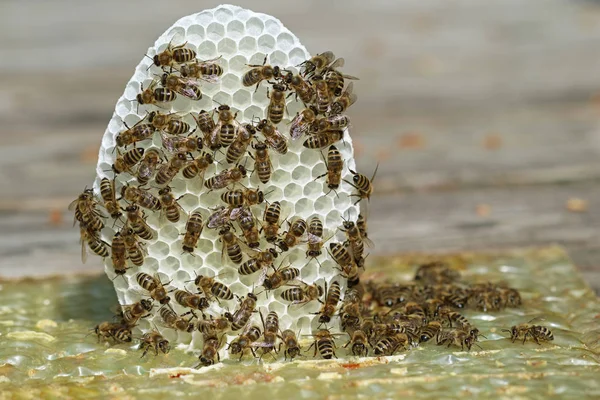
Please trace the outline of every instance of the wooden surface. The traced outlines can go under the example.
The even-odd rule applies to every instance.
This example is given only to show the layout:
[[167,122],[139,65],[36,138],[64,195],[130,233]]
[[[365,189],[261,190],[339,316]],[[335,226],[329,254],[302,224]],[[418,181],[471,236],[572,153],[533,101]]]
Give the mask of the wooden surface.
[[[359,101],[350,112],[353,136],[358,143],[358,164],[368,174],[381,161],[369,221],[377,255],[420,250],[437,251],[524,246],[557,243],[566,246],[579,268],[596,289],[600,288],[600,21],[600,3],[593,1],[451,1],[345,2],[343,7],[316,1],[295,2],[245,1],[243,6],[277,16],[314,53],[330,49],[346,59],[346,71],[361,78],[356,84]],[[80,266],[77,230],[71,228],[71,217],[64,208],[92,180],[99,142],[117,99],[144,51],[175,19],[200,10],[197,2],[129,1],[82,2],[74,0],[56,0],[51,3],[10,1],[0,3],[0,183],[0,274],[9,276],[36,273],[88,271],[101,267],[97,259]],[[575,198],[588,201],[583,213],[567,210],[567,200]],[[218,4],[212,1],[201,4],[207,8]]]

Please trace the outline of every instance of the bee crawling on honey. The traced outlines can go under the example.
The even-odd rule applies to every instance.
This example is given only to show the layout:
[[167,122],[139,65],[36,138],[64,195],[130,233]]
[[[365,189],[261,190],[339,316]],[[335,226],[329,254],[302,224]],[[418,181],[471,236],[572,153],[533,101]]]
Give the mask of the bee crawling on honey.
[[508,332],[511,336],[510,338],[513,343],[521,337],[524,337],[522,342],[524,345],[526,341],[529,337],[539,345],[541,345],[540,341],[553,341],[554,337],[552,331],[544,326],[531,324],[537,321],[542,320],[542,318],[538,317],[533,319],[526,323],[522,323],[517,325],[512,326],[510,329],[503,329],[502,332]]

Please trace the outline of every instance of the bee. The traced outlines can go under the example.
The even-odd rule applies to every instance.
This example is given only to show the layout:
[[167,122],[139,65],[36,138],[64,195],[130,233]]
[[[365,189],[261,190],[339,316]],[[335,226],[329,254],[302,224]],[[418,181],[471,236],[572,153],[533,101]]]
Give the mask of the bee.
[[[142,266],[144,262],[144,254],[145,252],[142,246],[138,241],[134,231],[130,228],[126,228],[122,236],[124,242],[128,257],[135,266]],[[114,239],[113,244],[114,246]]]
[[221,189],[240,181],[243,178],[247,176],[247,172],[244,166],[240,165],[236,165],[212,177],[205,181],[204,186],[211,190]]
[[447,320],[449,327],[458,327],[462,329],[471,325],[467,318],[461,314],[457,312],[445,309],[439,314],[443,319]]
[[122,236],[120,232],[116,232],[113,237],[111,247],[112,251],[111,254],[111,258],[113,265],[114,271],[116,275],[125,275],[127,268],[127,250],[124,237]]
[[246,325],[255,309],[257,301],[258,300],[255,294],[249,292],[244,300],[240,300],[240,304],[239,308],[235,311],[231,318],[231,326],[233,331],[236,331],[242,328]]
[[164,88],[169,89],[188,98],[192,100],[199,100],[202,98],[202,94],[200,88],[196,83],[189,79],[180,77],[174,74],[170,74],[164,73],[161,78],[161,83]]
[[223,74],[223,69],[216,61],[222,57],[219,57],[214,59],[201,61],[202,60],[194,60],[193,62],[180,66],[180,72],[182,77],[200,79],[204,80],[211,83],[216,83],[221,75]]
[[157,111],[153,111],[148,114],[148,120],[154,127],[158,131],[163,131],[172,135],[179,135],[187,133],[190,129],[190,125],[183,121],[179,117],[174,114],[163,114]]
[[444,302],[440,299],[435,298],[431,299],[427,299],[425,303],[424,307],[426,314],[429,319],[437,319],[444,310],[443,308],[444,304]]
[[[359,230],[361,238],[363,238],[363,242],[365,239],[369,239],[368,236],[367,221],[365,217],[361,214],[359,214],[356,224]],[[372,246],[372,241],[368,240],[366,244]]]
[[328,111],[329,115],[336,115],[341,114],[346,111],[349,107],[355,103],[358,97],[353,93],[353,82],[350,82],[348,86],[340,96],[329,106]]
[[277,252],[273,249],[269,249],[264,251],[257,251],[250,259],[246,261],[239,267],[238,271],[240,275],[249,275],[254,273],[262,269],[265,273],[268,267],[272,266],[274,259],[277,258]]
[[297,286],[286,290],[281,293],[280,296],[283,300],[290,302],[293,304],[305,304],[311,301],[316,300],[323,296],[324,292],[323,287],[318,285],[309,285],[305,283],[301,282],[301,286]]
[[180,212],[183,210],[172,193],[171,188],[168,186],[159,190],[159,197],[164,215],[166,215],[167,220],[173,223],[179,222],[180,216]]
[[394,354],[398,349],[402,348],[406,350],[409,343],[409,339],[407,335],[403,333],[399,333],[393,336],[388,336],[381,339],[373,346],[373,351],[375,355],[384,355],[389,356]]
[[345,233],[347,239],[345,245],[349,247],[354,260],[358,260],[362,259],[365,243],[371,241],[368,239],[363,239],[360,234],[360,231],[355,223],[351,221],[343,221],[343,229],[339,229]]
[[152,276],[143,272],[139,272],[136,276],[136,280],[139,286],[148,291],[152,299],[158,302],[162,305],[169,303],[170,299],[167,291],[161,281],[158,275]]
[[264,142],[259,142],[251,145],[255,151],[255,169],[257,172],[260,181],[264,184],[268,183],[270,179],[272,172],[273,167],[272,166],[267,146]]
[[230,206],[235,207],[244,206],[250,206],[260,204],[264,201],[264,195],[262,191],[258,190],[247,189],[245,190],[232,190],[221,193],[221,200]]
[[325,283],[325,301],[322,306],[320,311],[317,313],[320,315],[319,320],[319,324],[324,324],[329,323],[331,319],[334,315],[336,311],[341,295],[341,290],[339,282],[334,281],[328,289],[327,287],[327,283]]
[[145,149],[141,148],[134,148],[128,151],[122,155],[117,149],[117,156],[113,165],[112,164],[112,169],[115,174],[119,174],[123,172],[127,172],[132,174],[131,168],[133,168],[143,157]]
[[130,128],[124,121],[123,123],[127,129],[117,135],[115,140],[118,147],[124,147],[151,138],[154,133],[156,129],[153,125],[149,124],[142,124],[143,119]]
[[220,357],[218,352],[221,346],[221,342],[218,338],[213,332],[209,334],[203,334],[203,348],[201,353],[199,357],[200,363],[193,367],[197,369],[200,365],[205,366],[213,365],[215,363],[215,359],[220,363]]
[[199,176],[201,181],[205,180],[204,179],[204,174],[209,166],[213,164],[214,160],[213,156],[210,153],[202,152],[199,157],[196,158],[191,161],[184,167],[182,171],[182,175],[187,179],[192,179]]
[[440,331],[437,336],[437,345],[443,345],[447,344],[449,348],[452,345],[460,346],[463,351],[465,346],[469,350],[470,350],[475,341],[473,337],[467,331],[460,329],[454,329],[447,331]]
[[330,51],[325,52],[312,57],[311,59],[307,60],[300,64],[301,68],[301,76],[311,76],[319,73],[328,67],[335,59],[334,53]]
[[108,322],[102,322],[95,327],[94,331],[98,337],[99,342],[101,338],[106,339],[111,338],[117,342],[131,342],[132,338],[132,334],[130,328],[121,324]]
[[329,65],[324,75],[324,78],[327,83],[328,88],[332,97],[340,97],[343,91],[345,84],[344,78],[345,79],[357,80],[360,79],[350,75],[346,75],[341,73],[336,69],[343,67],[345,62],[343,58],[339,58]]
[[429,323],[420,329],[419,334],[419,342],[426,342],[437,336],[441,329],[441,323],[438,321],[430,321]]
[[350,126],[349,118],[345,115],[331,115],[333,116],[323,117],[318,119],[314,122],[314,126],[317,132],[321,132],[331,130],[343,130]]
[[156,176],[155,182],[159,185],[168,185],[177,174],[185,165],[187,160],[186,153],[182,152],[179,152],[174,155],[170,159],[167,164],[162,165],[158,170]]
[[223,317],[214,318],[210,315],[210,319],[206,319],[206,317],[198,322],[198,330],[204,334],[211,334],[225,332],[230,330],[230,326],[231,324],[230,320],[232,317],[230,313],[225,313]]
[[130,186],[123,186],[121,190],[121,194],[124,199],[146,209],[157,211],[161,209],[160,200],[148,191],[138,188]]
[[330,105],[332,98],[331,98],[327,83],[321,75],[315,75],[312,80],[312,84],[314,88],[315,92],[316,102],[316,109],[319,114],[324,114],[329,109]]
[[71,202],[67,208],[71,211],[75,211],[75,220],[86,225],[89,232],[98,232],[104,228],[104,222],[102,221],[100,212],[96,210],[97,202],[94,196],[92,189],[85,189],[84,192],[79,195],[78,198]]
[[[144,90],[143,85],[141,87],[142,91],[136,97],[138,104],[143,105],[147,104],[150,105],[155,105],[159,106],[159,103],[166,103],[174,101],[176,99],[177,95],[175,91],[169,88],[165,87],[160,88],[156,88],[158,81],[153,81],[148,88]],[[153,133],[155,129],[153,125],[147,125],[152,127]],[[118,141],[117,139],[117,145],[121,146]]]
[[292,360],[296,357],[301,355],[301,348],[298,341],[296,334],[291,330],[288,329],[283,331],[279,337],[282,343],[280,343],[279,350],[280,352],[282,344],[285,347],[284,354],[284,358],[286,361],[288,356]]
[[269,353],[274,350],[277,354],[276,343],[278,338],[279,324],[279,319],[277,313],[272,311],[267,314],[266,321],[263,317],[262,313],[259,313],[263,326],[263,340],[260,342],[256,342],[252,343],[252,346],[261,348],[261,358],[265,354]]
[[510,330],[504,329],[501,331],[510,333],[511,339],[513,343],[523,335],[523,345],[529,336],[540,346],[540,341],[553,341],[554,339],[553,333],[547,327],[539,325],[531,325],[531,323],[536,321],[540,319],[539,317],[531,320],[527,323],[517,324],[519,325],[512,326]]
[[517,289],[509,288],[500,288],[500,293],[504,301],[504,307],[516,307],[521,306],[522,302],[520,294]]
[[[193,310],[204,310],[208,308],[209,304],[208,299],[198,294],[194,294],[189,292],[185,290],[175,290],[174,297],[177,303],[184,307],[189,308]],[[193,314],[193,311],[189,312]]]
[[244,354],[245,350],[249,349],[256,358],[256,356],[252,343],[256,342],[260,338],[261,334],[261,330],[258,326],[254,325],[248,325],[238,337],[231,342],[228,348],[231,355],[240,354],[240,361]]
[[204,294],[208,298],[213,296],[219,299],[228,300],[232,300],[234,296],[232,291],[224,284],[216,280],[212,277],[198,275],[195,279],[195,284]]
[[243,254],[241,246],[240,246],[238,237],[227,227],[219,231],[220,240],[223,244],[222,251],[222,258],[226,252],[231,261],[236,264],[241,264],[243,259]]
[[494,289],[491,290],[475,291],[469,301],[471,303],[478,309],[485,312],[492,311],[498,311],[504,306],[504,302],[502,296],[500,292]]
[[299,243],[299,239],[303,236],[306,230],[307,226],[306,222],[302,219],[298,217],[291,225],[289,231],[283,233],[283,238],[277,242],[277,246],[284,252],[295,246]]
[[242,209],[242,207],[233,208],[222,206],[220,206],[212,210],[214,211],[209,217],[207,223],[207,227],[210,229],[223,228],[229,225],[232,219],[232,213],[235,217]]
[[192,116],[195,120],[198,127],[203,134],[203,144],[212,151],[218,150],[221,146],[219,139],[219,130],[216,130],[217,126],[213,118],[213,113],[209,113],[205,110],[201,110],[196,118],[192,113]]
[[108,244],[100,239],[95,233],[91,231],[86,227],[85,223],[80,223],[81,245],[82,245],[81,254],[82,261],[85,263],[87,259],[86,243],[94,253],[103,258],[108,257],[110,253]]
[[145,240],[151,240],[154,238],[154,234],[152,230],[146,222],[144,213],[135,205],[131,205],[126,208],[127,214],[128,225],[132,228],[136,235]]
[[457,272],[450,269],[448,263],[437,261],[419,265],[414,277],[415,281],[418,281],[423,284],[448,284],[457,280],[461,277]]
[[280,132],[276,127],[267,120],[263,118],[258,124],[256,129],[262,133],[265,138],[265,143],[270,147],[280,154],[286,154],[288,150],[287,140]]
[[363,199],[369,200],[371,195],[373,191],[373,182],[377,172],[379,164],[378,163],[371,179],[369,179],[364,175],[351,170],[350,171],[353,175],[353,183],[347,180],[343,180],[358,190],[358,194],[352,194],[351,196],[359,197],[356,203]]
[[253,138],[256,133],[256,130],[253,125],[249,124],[238,125],[238,133],[234,141],[228,147],[226,155],[226,159],[228,163],[233,164],[240,160],[240,159],[245,153]]
[[337,358],[337,355],[335,353],[336,346],[332,335],[329,330],[325,329],[319,329],[317,333],[313,335],[315,339],[311,346],[306,350],[309,351],[314,345],[315,349],[313,356],[314,357],[316,356],[317,352],[321,355],[323,359],[330,359],[333,357]]
[[340,140],[344,139],[343,138],[344,131],[340,130],[333,130],[320,132],[310,136],[303,144],[304,147],[312,149],[319,149],[324,148],[333,144]]
[[255,248],[259,247],[260,243],[260,234],[258,229],[256,225],[255,219],[250,209],[243,209],[238,219],[238,223],[242,231],[244,237],[245,243],[249,248]]
[[267,108],[267,118],[272,124],[277,125],[282,121],[284,114],[286,103],[286,97],[285,93],[286,89],[286,86],[279,84],[274,84],[272,87],[272,91],[267,90],[267,97],[271,100]]
[[350,270],[355,264],[353,260],[352,255],[345,246],[341,243],[330,243],[329,253],[334,260],[345,273]]
[[353,356],[368,356],[368,348],[367,346],[369,343],[367,335],[363,330],[357,329],[352,333],[351,338],[344,347],[345,348],[352,344],[351,349]]
[[[237,112],[234,114],[231,109],[228,105],[220,105],[217,110],[218,116],[218,122],[216,125],[215,130],[218,130],[218,140],[221,146],[228,146],[232,144],[236,139],[240,124],[236,120]],[[214,132],[211,136],[215,136]]]
[[191,320],[193,316],[190,317],[190,319],[186,319],[177,315],[173,310],[168,307],[163,306],[159,311],[160,316],[165,323],[167,327],[177,330],[190,333],[194,330],[195,327]]
[[171,66],[175,63],[181,64],[189,62],[195,59],[196,53],[194,50],[184,47],[187,43],[187,42],[177,46],[172,46],[170,42],[166,49],[160,53],[157,54],[152,58],[155,66],[162,67],[166,67]]
[[327,176],[326,181],[328,189],[335,191],[339,188],[342,178],[341,178],[343,166],[343,160],[341,154],[337,148],[331,145],[328,150],[326,165],[326,172],[323,174],[315,178],[315,180],[322,178],[323,176]]
[[287,81],[296,94],[296,99],[299,97],[301,101],[305,104],[310,104],[314,97],[315,92],[313,87],[304,79],[299,75],[294,75],[289,78],[289,81]]
[[346,332],[352,332],[357,329],[361,329],[362,300],[362,296],[356,286],[352,288],[348,288],[345,293],[340,314],[341,320],[341,329]]
[[191,136],[185,137],[167,136],[163,134],[162,137],[162,147],[169,152],[176,152],[191,153],[202,149],[203,147],[202,139],[198,137]]
[[305,109],[300,113],[297,114],[291,122],[290,131],[290,137],[294,140],[300,138],[303,134],[307,134],[311,131],[313,124],[316,120],[316,114],[315,110],[311,107]]
[[186,224],[186,231],[184,237],[182,241],[182,248],[184,252],[192,253],[197,244],[200,236],[203,229],[203,218],[200,212],[194,211],[190,216]]
[[144,334],[141,339],[141,342],[138,349],[145,349],[141,357],[142,359],[151,348],[155,350],[155,355],[158,355],[159,349],[162,353],[167,354],[170,350],[170,346],[169,341],[162,336],[158,331],[153,330]]
[[277,78],[281,77],[281,71],[279,66],[265,65],[267,60],[267,56],[265,56],[264,60],[262,65],[247,65],[252,68],[242,76],[242,84],[246,87],[256,85],[255,92],[263,80],[268,80],[273,78]]
[[262,229],[264,232],[265,239],[270,243],[274,243],[277,239],[278,232],[280,227],[279,225],[279,221],[281,213],[281,207],[280,202],[276,201],[268,205],[265,209],[263,220],[263,225]]
[[263,282],[263,286],[268,290],[273,290],[278,288],[294,280],[300,276],[300,271],[298,268],[294,268],[290,266],[283,268],[280,267],[274,270],[276,271],[270,275],[266,276]]
[[156,149],[148,149],[145,153],[143,158],[140,162],[139,166],[137,170],[137,180],[140,186],[146,185],[153,176],[160,161],[160,155]]

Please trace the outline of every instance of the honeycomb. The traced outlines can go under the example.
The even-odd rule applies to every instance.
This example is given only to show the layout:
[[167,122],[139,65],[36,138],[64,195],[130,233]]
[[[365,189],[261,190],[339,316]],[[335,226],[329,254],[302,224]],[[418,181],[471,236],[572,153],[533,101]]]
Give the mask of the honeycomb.
[[[144,119],[157,106],[136,104],[136,96],[163,72],[153,64],[152,57],[166,49],[169,44],[183,44],[197,52],[197,58],[203,60],[219,58],[218,62],[225,72],[217,83],[201,83],[203,97],[195,102],[181,95],[173,102],[159,110],[164,113],[176,112],[185,116],[183,120],[193,126],[197,126],[189,113],[215,109],[220,104],[228,104],[238,113],[237,122],[249,123],[258,118],[264,118],[269,101],[264,81],[258,89],[242,86],[241,76],[250,69],[246,64],[262,64],[265,56],[269,64],[296,71],[295,66],[311,57],[298,38],[273,17],[230,5],[222,6],[184,17],[176,22],[149,48],[118,101],[101,143],[94,192],[100,199],[100,182],[102,178],[114,179],[111,168],[116,156],[116,135]],[[148,225],[156,232],[154,240],[146,242],[147,253],[143,266],[133,268],[124,275],[116,277],[110,257],[105,258],[105,272],[112,279],[120,304],[131,304],[149,296],[136,282],[137,272],[157,274],[167,287],[197,291],[193,281],[196,275],[215,276],[238,296],[243,297],[253,291],[258,294],[257,310],[278,312],[281,328],[310,333],[319,325],[313,314],[319,310],[320,304],[314,300],[303,306],[290,305],[279,298],[282,289],[267,292],[257,286],[259,273],[240,277],[236,266],[226,257],[222,259],[222,248],[217,230],[204,229],[194,253],[182,253],[181,241],[187,219],[186,214],[176,223],[165,223],[158,212],[146,212]],[[324,237],[342,242],[344,235],[336,229],[342,225],[343,218],[356,220],[360,208],[350,196],[353,187],[344,182],[336,193],[329,193],[324,178],[314,179],[327,171],[322,151],[304,148],[302,140],[288,140],[289,152],[283,156],[271,151],[273,174],[268,184],[261,184],[255,172],[242,182],[247,188],[261,188],[268,202],[280,201],[283,217],[321,217],[325,230]],[[307,261],[305,244],[301,244],[276,260],[274,265],[290,265],[301,269],[301,280],[309,284],[339,281],[345,290],[345,282],[326,251],[317,260]],[[170,185],[185,213],[201,211],[205,222],[213,208],[222,204],[219,191],[208,192],[199,181],[184,180],[179,173]],[[156,312],[153,317],[141,319],[133,335],[156,328],[173,344],[177,343],[189,350],[200,350],[202,343],[201,332],[195,331],[191,334],[166,328]],[[352,180],[351,170],[355,170],[351,137],[345,132],[345,140],[336,144],[344,160],[342,179]],[[278,127],[287,138],[290,120],[305,107],[291,95],[287,100],[287,113]],[[235,298],[229,301],[212,302],[206,313],[217,317],[227,310],[233,312],[239,305]],[[216,162],[206,170],[205,180],[229,166],[223,153],[216,152]],[[115,175],[116,192],[120,193],[122,186],[135,181],[135,177],[127,173]],[[161,149],[161,137],[156,131],[151,141],[140,142],[137,147]],[[102,239],[109,244],[118,227],[107,223],[102,232]],[[265,207],[265,203],[251,208],[255,216],[261,220]],[[179,315],[187,311],[172,300],[171,305]],[[220,350],[221,359],[228,358],[225,349]],[[266,248],[267,242],[261,237],[261,250]],[[253,315],[253,322],[260,324],[259,315]],[[248,158],[249,169],[254,161]]]

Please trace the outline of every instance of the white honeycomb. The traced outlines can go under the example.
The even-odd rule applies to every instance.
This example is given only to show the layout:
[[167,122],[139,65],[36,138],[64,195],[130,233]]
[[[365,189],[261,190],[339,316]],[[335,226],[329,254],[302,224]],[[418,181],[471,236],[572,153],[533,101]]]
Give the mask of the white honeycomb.
[[[203,98],[196,102],[180,96],[167,108],[159,109],[184,114],[214,109],[219,103],[230,105],[238,114],[238,122],[251,122],[252,118],[263,118],[268,102],[266,91],[267,85],[263,82],[257,91],[242,85],[241,77],[250,68],[245,64],[262,64],[264,56],[268,55],[267,63],[291,69],[311,57],[300,41],[274,17],[229,5],[223,5],[216,8],[180,18],[145,52],[150,57],[164,50],[170,42],[176,45],[187,42],[187,47],[197,51],[197,59],[211,59],[221,56],[219,63],[225,71],[218,83],[202,83]],[[143,266],[130,269],[125,276],[113,280],[120,304],[130,304],[148,296],[137,284],[135,277],[138,272],[157,273],[163,283],[170,282],[168,288],[185,288],[196,293],[193,281],[196,273],[216,277],[241,297],[252,291],[259,274],[239,277],[236,266],[227,257],[221,262],[222,248],[217,231],[205,228],[194,254],[182,254],[181,241],[187,219],[185,215],[175,224],[160,220],[160,214],[147,211],[148,223],[157,233],[155,240],[146,243],[148,253]],[[271,181],[266,185],[261,185],[256,174],[242,182],[245,186],[271,192],[266,198],[269,202],[280,201],[283,216],[309,218],[314,215],[321,216],[325,229],[324,237],[343,240],[343,234],[335,230],[342,225],[342,216],[356,220],[359,210],[350,194],[352,187],[344,182],[337,194],[329,193],[324,178],[313,180],[327,170],[321,152],[302,147],[303,139],[289,142],[289,152],[282,156],[270,151],[274,170]],[[140,106],[134,101],[142,86],[147,87],[161,70],[153,65],[150,58],[144,57],[125,88],[102,140],[94,189],[98,197],[100,180],[104,177],[114,178],[110,170],[115,158],[115,136],[126,129],[123,121],[131,127],[145,117],[148,111],[157,110],[155,106]],[[313,313],[318,311],[320,306],[316,301],[302,307],[290,305],[279,298],[281,289],[258,295],[258,309],[264,312],[277,311],[281,329],[290,328],[308,335],[318,324]],[[307,264],[305,243],[277,258],[274,265],[278,266],[282,259],[301,269],[301,280],[308,283],[338,280],[346,287],[326,250],[319,258],[321,266],[314,260]],[[201,210],[205,222],[210,213],[209,209],[222,204],[219,191],[208,192],[202,185],[182,178],[181,173],[170,183],[176,197],[186,194],[179,202],[186,212]],[[152,328],[151,321],[171,343],[190,344],[189,349],[201,349],[201,332],[183,333],[162,326],[159,315],[140,321],[138,328],[144,331]],[[355,169],[351,138],[346,133],[345,141],[336,144],[344,159],[343,179],[353,179],[349,169]],[[286,117],[278,126],[289,140],[288,123],[303,106],[290,95]],[[230,301],[213,302],[207,313],[218,316],[228,309],[233,312],[239,304],[235,298]],[[229,166],[220,152],[215,157],[220,164],[215,164],[206,171],[205,179]],[[116,179],[117,194],[125,183],[134,181],[134,177],[122,172]],[[119,224],[108,223],[102,234],[109,244]],[[140,142],[138,146],[146,148],[162,146],[158,131],[151,141]],[[111,260],[107,257],[105,268],[110,279],[115,277]],[[252,208],[256,217],[262,219],[265,203]],[[172,299],[171,306],[180,314],[186,311]],[[189,114],[183,119],[194,127],[195,123]],[[334,332],[339,330],[337,320],[331,325]],[[264,287],[254,287],[254,293],[261,293]],[[247,159],[247,167],[252,170],[253,160]],[[260,320],[256,314],[252,320],[260,325]],[[221,351],[222,359],[227,357],[224,347]],[[261,250],[268,244],[262,238]]]

